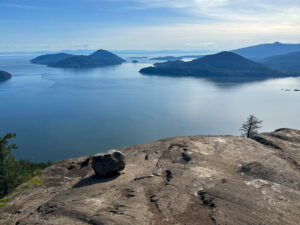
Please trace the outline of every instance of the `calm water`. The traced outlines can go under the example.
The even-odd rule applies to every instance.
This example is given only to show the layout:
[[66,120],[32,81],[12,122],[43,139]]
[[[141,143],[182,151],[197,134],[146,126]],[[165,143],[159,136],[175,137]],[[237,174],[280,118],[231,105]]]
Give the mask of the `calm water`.
[[115,67],[86,70],[67,70],[29,64],[29,60],[35,56],[0,56],[0,70],[5,70],[13,74],[13,79],[0,84],[0,136],[10,131],[18,133],[15,141],[20,148],[15,153],[18,158],[27,159],[35,161],[57,160],[65,158],[91,154],[123,146],[146,142],[174,136],[205,134],[228,134],[239,135],[239,129],[242,123],[251,112],[264,121],[263,131],[269,131],[282,127],[300,128],[299,104],[300,92],[285,91],[281,89],[300,89],[300,78],[291,78],[236,85],[222,85],[195,78],[175,78],[151,76],[145,76],[138,73],[139,69],[150,65],[150,61],[138,64],[127,63]]

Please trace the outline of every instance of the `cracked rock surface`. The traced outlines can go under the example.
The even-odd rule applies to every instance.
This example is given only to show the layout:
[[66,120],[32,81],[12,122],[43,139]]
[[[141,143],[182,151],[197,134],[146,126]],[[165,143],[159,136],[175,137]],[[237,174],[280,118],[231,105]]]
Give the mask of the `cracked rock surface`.
[[206,225],[215,224],[230,225],[249,224],[274,225],[278,224],[293,225],[299,224],[300,218],[300,175],[299,164],[300,142],[300,131],[289,129],[281,129],[274,132],[260,134],[253,140],[231,136],[200,136],[171,138],[150,143],[122,148],[118,150],[125,156],[126,162],[125,169],[111,177],[99,178],[95,175],[91,165],[91,159],[87,157],[63,160],[46,169],[39,177],[41,184],[30,184],[20,186],[16,192],[8,196],[9,201],[0,211],[0,224],[16,224],[20,225],[35,224],[54,225],[58,224],[99,225],[112,225],[117,224],[128,225],[137,224],[162,225],[181,224],[189,225],[202,224]]

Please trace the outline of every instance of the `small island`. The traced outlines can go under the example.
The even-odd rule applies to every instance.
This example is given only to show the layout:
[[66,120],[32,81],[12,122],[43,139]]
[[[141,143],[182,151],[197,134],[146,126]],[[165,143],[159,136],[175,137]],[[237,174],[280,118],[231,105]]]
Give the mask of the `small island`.
[[4,71],[0,71],[0,82],[5,81],[11,79],[12,75],[9,73]]
[[130,57],[130,59],[137,59],[135,60],[140,59],[147,59],[149,57],[142,56],[140,57],[136,56],[134,57]]
[[162,61],[172,61],[181,60],[186,58],[187,59],[191,59],[200,58],[204,56],[202,55],[186,55],[184,56],[177,56],[179,57],[173,56],[168,56],[158,57],[152,58],[149,60]]
[[294,74],[277,71],[259,63],[252,61],[234,53],[230,52],[221,52],[217,54],[210,55],[187,62],[182,61],[178,60],[174,61],[170,61],[162,63],[158,63],[154,64],[154,66],[141,69],[140,73],[148,75],[159,75],[163,76],[184,77],[189,77],[187,76],[195,77],[204,78],[218,82],[242,82],[251,81],[262,80],[270,78],[276,78],[294,76],[298,76]]
[[162,57],[156,57],[149,59],[151,60],[162,61],[166,61],[164,60],[169,61],[181,60],[182,58],[183,57],[168,56],[164,56]]
[[114,54],[108,51],[102,49],[95,52],[90,55],[74,55],[63,53],[43,55],[31,60],[31,63],[38,64],[46,65],[50,67],[65,68],[91,68],[118,65],[122,64],[125,60]]

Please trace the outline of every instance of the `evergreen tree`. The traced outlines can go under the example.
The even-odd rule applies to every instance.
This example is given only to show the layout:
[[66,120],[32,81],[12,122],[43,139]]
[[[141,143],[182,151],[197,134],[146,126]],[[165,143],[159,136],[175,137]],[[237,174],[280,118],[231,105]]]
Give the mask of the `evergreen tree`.
[[15,144],[9,145],[8,140],[17,136],[13,133],[9,133],[2,138],[0,136],[0,198],[8,194],[21,184],[29,180],[40,173],[42,170],[51,165],[51,162],[49,161],[46,163],[33,163],[27,160],[19,160],[21,161],[16,160],[14,156],[11,151],[18,148]]
[[13,133],[9,133],[4,136],[4,138],[0,137],[0,196],[2,196],[8,194],[14,184],[14,178],[15,173],[14,172],[17,168],[15,167],[17,162],[11,152],[11,150],[16,149],[18,147],[14,144],[10,145],[8,144],[8,140],[15,137],[17,135]]
[[261,125],[263,122],[253,115],[250,115],[247,119],[247,121],[243,123],[243,124],[240,130],[242,132],[241,136],[244,137],[246,137],[252,139],[258,134],[258,129],[261,128]]

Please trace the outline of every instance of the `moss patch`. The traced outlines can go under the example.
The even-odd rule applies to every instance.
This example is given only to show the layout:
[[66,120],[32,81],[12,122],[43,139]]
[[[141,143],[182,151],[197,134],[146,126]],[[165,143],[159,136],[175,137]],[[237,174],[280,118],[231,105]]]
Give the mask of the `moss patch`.
[[0,202],[7,202],[8,200],[9,199],[5,197],[1,199],[0,198]]
[[43,169],[41,168],[37,169],[33,172],[34,177],[35,176],[40,175],[42,173]]
[[26,183],[32,184],[39,185],[43,183],[43,180],[40,178],[37,177],[33,178]]
[[0,207],[1,209],[4,205],[5,207],[5,205],[8,200],[9,199],[5,197],[1,199],[0,200]]
[[35,177],[26,182],[20,185],[20,186],[16,188],[14,193],[16,194],[20,193],[29,188],[34,188],[38,187],[42,185],[43,181],[40,177]]

